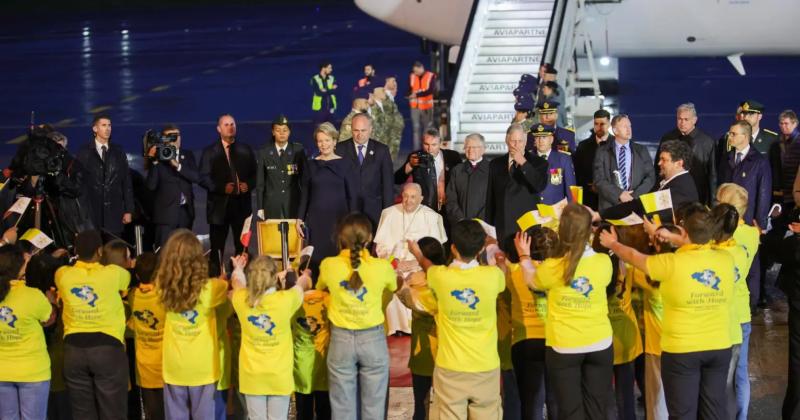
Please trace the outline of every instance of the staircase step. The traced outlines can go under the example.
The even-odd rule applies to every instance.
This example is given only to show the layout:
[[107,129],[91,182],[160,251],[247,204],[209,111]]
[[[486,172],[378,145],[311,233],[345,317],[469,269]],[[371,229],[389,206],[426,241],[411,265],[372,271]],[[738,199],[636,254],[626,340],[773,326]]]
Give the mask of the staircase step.
[[548,28],[545,27],[541,28],[535,28],[523,26],[521,27],[495,28],[484,31],[482,38],[487,39],[511,37],[539,37],[546,38]]
[[479,99],[492,102],[489,95],[501,94],[500,97],[508,99],[518,85],[516,78],[513,82],[480,83],[473,83],[468,86],[467,96],[467,100],[475,94],[479,94],[475,96],[483,96],[486,98],[479,98]]
[[538,63],[531,64],[515,64],[493,65],[477,65],[473,67],[473,75],[486,74],[514,74],[519,76],[524,73],[536,73],[538,67]]
[[498,1],[493,4],[489,5],[489,12],[502,11],[513,11],[540,10],[552,10],[554,1],[535,1],[517,0],[515,1]]
[[515,19],[505,20],[489,21],[485,22],[483,29],[486,32],[491,29],[502,28],[544,28],[546,31],[549,27],[550,19]]
[[552,7],[543,6],[541,10],[493,10],[488,13],[487,20],[498,20],[521,19],[550,19],[552,12]]
[[533,47],[531,48],[539,47],[540,50],[543,50],[546,39],[544,36],[518,36],[516,37],[495,37],[482,39],[479,48],[482,50],[488,47]]
[[541,61],[541,54],[528,54],[526,55],[502,55],[480,56],[476,58],[476,65],[491,65],[522,64],[538,66]]
[[511,119],[509,117],[509,120],[505,122],[501,123],[487,124],[489,123],[461,123],[458,132],[465,132],[469,133],[474,132],[480,133],[486,135],[493,133],[504,135],[507,129],[510,124]]
[[507,99],[505,102],[468,102],[463,105],[462,112],[467,113],[476,113],[499,112],[504,113],[513,110],[514,102]]
[[468,93],[464,101],[465,104],[470,103],[480,103],[484,102],[493,103],[514,103],[513,88],[512,91],[495,93]]
[[540,46],[508,46],[506,47],[481,47],[478,52],[478,56],[503,55],[520,55],[541,54],[544,49]]
[[[470,80],[470,84],[493,83],[511,83],[518,84],[522,73],[514,75],[515,74],[496,74],[494,75],[490,74],[472,75],[469,80]],[[536,75],[538,72],[538,68],[530,72],[531,74]]]

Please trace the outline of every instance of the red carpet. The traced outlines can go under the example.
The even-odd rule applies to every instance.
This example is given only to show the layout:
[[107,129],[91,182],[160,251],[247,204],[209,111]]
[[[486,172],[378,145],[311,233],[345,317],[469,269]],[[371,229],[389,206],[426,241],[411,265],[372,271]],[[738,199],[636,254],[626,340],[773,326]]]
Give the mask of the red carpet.
[[390,360],[390,387],[411,387],[411,373],[407,366],[410,352],[410,336],[405,336],[399,337],[391,335],[388,339],[388,344]]

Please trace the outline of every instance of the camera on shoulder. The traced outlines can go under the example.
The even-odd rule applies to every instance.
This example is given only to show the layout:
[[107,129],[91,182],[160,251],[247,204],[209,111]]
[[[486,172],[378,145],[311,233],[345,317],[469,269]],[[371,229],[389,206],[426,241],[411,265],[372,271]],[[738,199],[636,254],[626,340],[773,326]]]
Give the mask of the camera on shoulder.
[[[177,158],[177,148],[174,144],[178,139],[179,133],[174,133],[162,134],[159,132],[151,129],[146,131],[143,137],[143,156],[159,161],[169,161]],[[150,150],[155,147],[155,156],[150,156]]]

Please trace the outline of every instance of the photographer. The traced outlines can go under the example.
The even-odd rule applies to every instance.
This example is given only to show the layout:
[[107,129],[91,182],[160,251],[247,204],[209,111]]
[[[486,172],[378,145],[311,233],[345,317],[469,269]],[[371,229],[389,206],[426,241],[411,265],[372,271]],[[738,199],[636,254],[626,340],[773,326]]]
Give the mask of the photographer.
[[395,173],[395,184],[399,185],[407,182],[410,174],[411,181],[420,185],[422,189],[423,204],[439,212],[443,211],[446,201],[445,188],[449,179],[451,169],[463,161],[458,152],[441,148],[441,139],[438,131],[434,128],[428,128],[423,135],[422,149],[410,153],[405,163]]
[[159,135],[149,135],[145,140],[145,145],[150,163],[146,181],[146,188],[155,193],[152,220],[155,225],[155,248],[161,247],[168,237],[171,231],[180,228],[192,229],[194,217],[194,197],[192,184],[198,182],[198,173],[196,161],[191,151],[181,149],[181,137],[179,128],[174,125],[166,125]]
[[95,116],[92,128],[96,138],[80,150],[76,157],[85,170],[85,201],[88,206],[90,218],[96,229],[105,231],[121,237],[125,225],[131,223],[134,206],[134,199],[132,185],[127,158],[125,153],[120,146],[110,143],[111,127],[111,119],[106,116]]

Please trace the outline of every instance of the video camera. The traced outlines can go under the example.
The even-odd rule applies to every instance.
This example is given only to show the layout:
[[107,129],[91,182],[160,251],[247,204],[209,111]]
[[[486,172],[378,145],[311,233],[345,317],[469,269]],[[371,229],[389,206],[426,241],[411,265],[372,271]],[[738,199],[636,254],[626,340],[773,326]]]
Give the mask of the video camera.
[[433,168],[435,165],[434,156],[424,151],[420,150],[413,153],[418,160],[418,164],[417,166],[425,168]]
[[[146,131],[143,137],[143,153],[144,157],[149,157],[159,161],[169,161],[177,158],[177,148],[173,143],[177,141],[179,133],[163,134],[159,132],[151,129]],[[149,156],[149,150],[155,146],[156,152],[154,157]]]
[[56,142],[55,136],[64,136],[47,126],[35,126],[30,129],[27,141],[21,145],[17,153],[12,162],[12,168],[21,173],[15,173],[15,176],[54,176],[63,170],[66,151],[63,147]]

